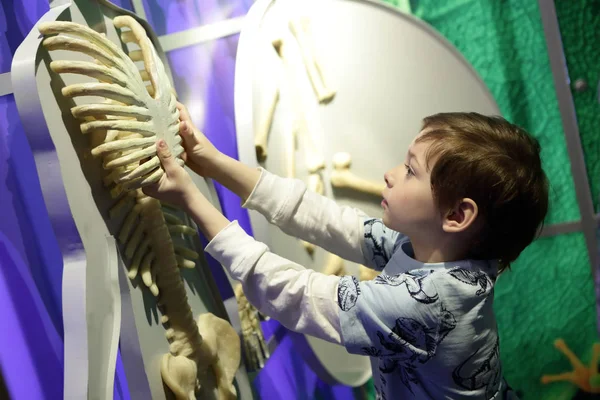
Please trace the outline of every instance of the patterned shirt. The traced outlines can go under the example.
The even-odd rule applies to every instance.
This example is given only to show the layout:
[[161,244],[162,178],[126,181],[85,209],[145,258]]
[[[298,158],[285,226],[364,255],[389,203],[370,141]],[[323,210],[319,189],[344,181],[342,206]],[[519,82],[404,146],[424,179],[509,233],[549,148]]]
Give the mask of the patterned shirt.
[[313,243],[348,260],[359,263],[382,272],[375,280],[359,282],[355,276],[336,277],[324,275],[271,253],[266,245],[256,241],[244,232],[235,221],[218,234],[205,249],[227,269],[233,278],[241,281],[248,300],[261,311],[278,320],[289,329],[343,345],[351,353],[370,356],[377,399],[515,399],[502,377],[496,321],[493,310],[493,292],[497,271],[497,262],[468,260],[448,263],[422,263],[415,260],[409,237],[386,228],[381,220],[370,218],[357,209],[336,204],[333,200],[308,191],[303,181],[280,178],[263,170],[260,179],[244,206],[258,211],[285,233]]
[[349,352],[371,356],[374,381],[378,399],[436,399],[440,398],[473,399],[495,399],[502,388],[502,372],[499,357],[499,341],[493,309],[493,289],[496,278],[497,264],[493,262],[468,260],[449,263],[421,263],[414,259],[409,238],[389,229],[378,219],[364,219],[365,258],[371,268],[383,271],[374,281],[359,282],[352,276],[342,277],[339,284],[338,297],[343,342]]

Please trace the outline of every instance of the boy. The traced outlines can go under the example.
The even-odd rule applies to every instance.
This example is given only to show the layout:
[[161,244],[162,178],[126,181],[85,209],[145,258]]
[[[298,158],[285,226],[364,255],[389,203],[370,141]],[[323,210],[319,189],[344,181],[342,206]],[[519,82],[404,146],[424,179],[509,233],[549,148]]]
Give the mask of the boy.
[[242,284],[248,300],[262,312],[278,320],[289,329],[345,346],[348,352],[370,356],[377,399],[501,399],[513,396],[502,378],[497,328],[492,306],[494,285],[498,274],[507,268],[538,233],[548,208],[548,182],[541,165],[538,142],[521,129],[498,117],[488,117],[473,113],[438,114],[424,119],[423,129],[410,146],[405,163],[385,173],[386,187],[382,194],[383,219],[373,219],[350,207],[340,207],[332,200],[308,191],[303,181],[280,178],[263,170],[249,167],[220,153],[193,125],[185,108],[179,104],[186,164],[197,173],[217,180],[242,198],[245,207],[257,210],[286,233],[316,244],[333,253],[383,272],[374,281],[360,282],[352,276],[327,276],[270,253],[268,247],[248,236],[235,221],[231,223],[204,198],[183,168],[176,163],[167,149],[159,142],[158,153],[166,172],[159,182],[143,190],[148,194],[181,206],[192,217],[209,241],[206,251],[222,264]]

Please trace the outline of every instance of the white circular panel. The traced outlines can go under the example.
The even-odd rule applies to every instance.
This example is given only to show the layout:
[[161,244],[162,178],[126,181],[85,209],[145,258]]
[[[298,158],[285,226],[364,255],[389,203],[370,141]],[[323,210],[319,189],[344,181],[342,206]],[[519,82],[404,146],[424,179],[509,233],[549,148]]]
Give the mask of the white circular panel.
[[[236,64],[235,107],[239,157],[245,164],[258,165],[254,147],[254,134],[274,87],[279,86],[280,94],[268,140],[268,157],[263,166],[273,173],[285,176],[285,142],[294,120],[302,113],[300,128],[310,133],[325,159],[325,194],[342,204],[354,205],[374,217],[381,217],[380,197],[331,190],[328,180],[333,154],[341,151],[350,153],[352,160],[351,171],[363,178],[382,183],[385,171],[403,162],[409,144],[419,131],[423,117],[439,112],[473,111],[485,114],[499,114],[498,107],[485,85],[456,49],[426,24],[381,3],[363,0],[258,0],[250,11],[240,39]],[[348,354],[343,347],[306,337],[314,354],[310,355],[313,367],[315,358],[320,362],[315,371],[324,379],[354,386],[363,384],[371,375],[368,357]],[[310,36],[327,82],[337,92],[334,100],[327,105],[319,104],[307,75],[297,42],[288,28],[288,19],[303,16],[310,20]],[[326,252],[318,248],[313,257],[309,256],[299,241],[284,234],[252,211],[251,218],[255,239],[266,242],[273,252],[314,270],[322,271],[326,258]],[[300,134],[296,154],[296,177],[305,180],[308,176],[303,156],[307,148],[306,142]],[[277,37],[283,38],[285,55],[291,66],[287,70],[270,43]],[[346,262],[346,272],[358,275],[358,265]]]

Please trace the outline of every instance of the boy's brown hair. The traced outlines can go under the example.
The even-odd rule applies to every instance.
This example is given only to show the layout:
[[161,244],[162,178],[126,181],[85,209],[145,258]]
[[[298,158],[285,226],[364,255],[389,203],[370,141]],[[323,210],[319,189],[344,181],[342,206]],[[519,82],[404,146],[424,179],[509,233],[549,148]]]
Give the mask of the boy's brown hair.
[[433,195],[441,212],[445,213],[456,206],[462,198],[471,198],[478,206],[479,218],[483,218],[483,228],[475,234],[476,239],[470,249],[469,258],[498,260],[500,273],[506,269],[535,238],[539,233],[548,209],[548,180],[541,164],[539,143],[523,129],[498,116],[486,116],[475,113],[442,113],[426,117],[423,121],[423,133],[416,142],[432,141],[426,156],[428,168],[431,160],[436,159],[430,174]]

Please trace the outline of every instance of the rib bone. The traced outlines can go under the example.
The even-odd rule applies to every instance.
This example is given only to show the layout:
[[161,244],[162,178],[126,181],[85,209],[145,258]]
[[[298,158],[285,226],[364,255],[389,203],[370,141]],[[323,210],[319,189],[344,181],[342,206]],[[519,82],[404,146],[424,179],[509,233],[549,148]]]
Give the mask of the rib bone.
[[286,173],[287,178],[295,178],[296,172],[296,159],[295,155],[296,145],[296,126],[293,126],[287,133],[285,140],[286,140],[285,149],[285,153]]

